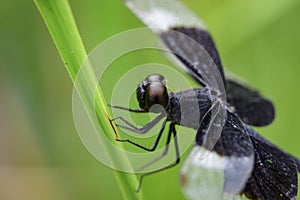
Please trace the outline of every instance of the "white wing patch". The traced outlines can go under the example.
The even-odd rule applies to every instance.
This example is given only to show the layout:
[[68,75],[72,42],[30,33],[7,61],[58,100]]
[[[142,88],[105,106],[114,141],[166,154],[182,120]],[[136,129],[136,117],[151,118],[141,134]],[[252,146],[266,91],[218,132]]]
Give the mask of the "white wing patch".
[[245,198],[238,195],[243,190],[248,179],[252,171],[253,161],[253,157],[236,157],[232,156],[228,157],[219,155],[213,151],[210,152],[204,148],[199,146],[195,146],[186,160],[182,168],[181,173],[181,182],[183,191],[188,199],[221,199],[225,200],[240,199]]
[[201,29],[205,29],[204,23],[195,15],[191,12],[182,4],[175,0],[124,0],[128,8],[142,21],[150,28],[155,32],[168,30],[169,28],[181,26],[188,27],[197,27]]
[[[212,151],[209,151],[204,148],[200,147],[196,146],[198,147],[194,147],[190,153],[188,160],[189,160],[190,164],[196,167],[202,167],[208,169],[213,169],[224,170],[225,162],[225,158]],[[185,171],[186,165],[184,165],[182,169],[182,171]]]

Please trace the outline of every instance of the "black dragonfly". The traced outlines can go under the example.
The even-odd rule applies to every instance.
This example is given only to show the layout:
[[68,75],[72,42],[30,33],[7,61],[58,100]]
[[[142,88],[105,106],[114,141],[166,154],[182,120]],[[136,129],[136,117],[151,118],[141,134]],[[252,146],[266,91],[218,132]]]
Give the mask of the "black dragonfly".
[[[158,35],[165,46],[174,54],[173,61],[183,67],[204,88],[198,88],[175,93],[167,91],[165,78],[159,74],[151,74],[137,87],[137,99],[139,103],[140,109],[129,109],[117,106],[113,107],[139,113],[152,112],[160,113],[154,120],[139,129],[121,117],[116,118],[124,122],[129,126],[116,124],[120,127],[141,133],[145,133],[157,123],[164,118],[161,129],[152,148],[148,148],[129,140],[118,140],[122,142],[128,142],[147,151],[154,151],[159,143],[167,122],[170,122],[165,151],[162,156],[142,167],[146,167],[166,155],[171,138],[173,136],[176,152],[176,162],[159,170],[142,175],[141,181],[145,175],[153,173],[175,166],[180,161],[178,144],[175,125],[190,127],[196,130],[195,146],[183,167],[181,173],[181,182],[185,195],[191,199],[233,199],[240,195],[250,199],[296,199],[298,187],[297,173],[300,169],[300,160],[284,152],[254,131],[249,125],[258,126],[264,126],[270,124],[276,115],[273,105],[269,100],[264,98],[256,91],[234,81],[228,79],[224,76],[222,64],[216,47],[210,35],[206,30],[203,22],[176,0],[126,0],[126,4],[154,33]],[[153,105],[161,105],[157,107],[153,109]]]

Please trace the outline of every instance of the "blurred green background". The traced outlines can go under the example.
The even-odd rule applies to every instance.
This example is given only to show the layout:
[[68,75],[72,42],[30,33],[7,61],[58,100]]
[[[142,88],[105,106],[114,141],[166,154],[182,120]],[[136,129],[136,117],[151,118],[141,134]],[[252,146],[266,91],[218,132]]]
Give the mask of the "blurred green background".
[[[123,199],[111,169],[104,166],[89,154],[80,141],[73,123],[72,112],[72,84],[47,30],[33,2],[28,0],[21,1],[17,0],[1,1],[0,8],[0,113],[0,200],[73,199]],[[264,128],[256,129],[264,136],[288,152],[300,157],[300,109],[299,105],[300,47],[300,2],[296,0],[228,0],[224,1],[214,0],[191,1],[185,0],[186,5],[199,15],[206,23],[218,46],[224,65],[231,71],[241,76],[252,86],[274,101],[277,116],[273,124]],[[121,31],[143,26],[141,22],[123,5],[122,1],[69,0],[81,35],[88,52],[92,50],[98,43]],[[178,180],[179,167],[146,178],[143,187],[146,199],[183,199]],[[154,59],[150,56],[139,58],[143,61]]]

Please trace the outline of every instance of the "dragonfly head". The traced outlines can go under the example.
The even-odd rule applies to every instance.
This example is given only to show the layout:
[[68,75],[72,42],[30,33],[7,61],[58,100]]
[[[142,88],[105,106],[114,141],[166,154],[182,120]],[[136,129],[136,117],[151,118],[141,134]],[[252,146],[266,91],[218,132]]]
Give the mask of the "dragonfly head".
[[137,92],[137,99],[139,103],[140,108],[146,111],[150,111],[156,113],[162,112],[162,108],[163,106],[164,110],[167,108],[169,100],[168,94],[166,86],[166,81],[164,77],[162,75],[158,74],[150,74],[144,81],[138,85]]

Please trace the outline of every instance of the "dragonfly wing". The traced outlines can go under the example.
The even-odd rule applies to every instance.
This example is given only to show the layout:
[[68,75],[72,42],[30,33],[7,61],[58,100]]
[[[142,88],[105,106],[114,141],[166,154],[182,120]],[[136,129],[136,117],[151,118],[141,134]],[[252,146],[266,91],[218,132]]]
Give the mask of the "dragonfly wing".
[[260,139],[251,135],[251,140],[254,148],[255,154],[255,160],[254,169],[250,178],[249,179],[243,192],[248,197],[252,199],[292,199],[296,200],[298,188],[297,171],[297,167],[295,161],[288,155],[273,145],[264,142]]
[[138,0],[126,0],[125,3],[137,17],[147,25],[155,33],[161,38],[166,47],[170,50],[172,54],[176,56],[175,59],[171,59],[175,64],[182,63],[182,67],[189,72],[189,74],[201,84],[208,87],[222,91],[224,91],[218,87],[221,83],[223,88],[226,83],[225,82],[224,75],[220,59],[214,43],[210,35],[206,30],[204,23],[193,13],[182,4],[175,0],[146,0],[142,1]]
[[191,199],[197,195],[201,195],[196,191],[200,191],[207,198],[211,195],[215,195],[216,199],[221,199],[220,194],[223,199],[228,199],[243,198],[236,195],[241,194],[250,199],[296,199],[298,187],[297,172],[297,164],[296,160],[265,139],[248,126],[243,126],[239,120],[238,117],[228,112],[227,115],[227,120],[219,140],[213,148],[211,152],[207,152],[205,141],[205,121],[197,134],[196,143],[203,146],[195,147],[185,163],[182,170],[183,189],[186,195]]
[[226,84],[223,70],[220,58],[218,52],[212,39],[209,33],[203,29],[193,28],[182,26],[177,27],[171,27],[171,29],[162,33],[160,36],[164,43],[184,66],[190,75],[198,81],[201,85],[206,86],[212,89],[216,89],[220,90],[219,85],[222,84],[224,88],[226,88]]
[[[249,126],[245,126],[245,129],[246,127],[248,133],[257,140],[258,140],[263,143],[268,145],[279,150],[279,151],[283,151],[281,150],[277,147],[277,146],[273,144],[269,141],[260,135],[256,132]],[[286,153],[290,158],[291,159],[294,161],[297,167],[298,172],[300,172],[300,160],[292,155]]]
[[181,180],[183,191],[189,199],[237,199],[244,198],[239,195],[243,190],[252,172],[254,164],[254,150],[250,138],[242,124],[236,116],[230,113],[227,113],[227,119],[224,127],[221,136],[213,148],[209,151],[205,142],[206,129],[208,123],[204,122],[202,127],[198,130],[196,140],[197,146],[194,147],[190,155],[184,163],[181,173]]
[[275,116],[275,110],[272,102],[264,98],[256,91],[246,87],[234,81],[228,80],[227,83],[226,97],[229,104],[235,108],[235,111],[239,116],[242,121],[250,125],[259,126],[264,126],[270,124],[274,120]]

